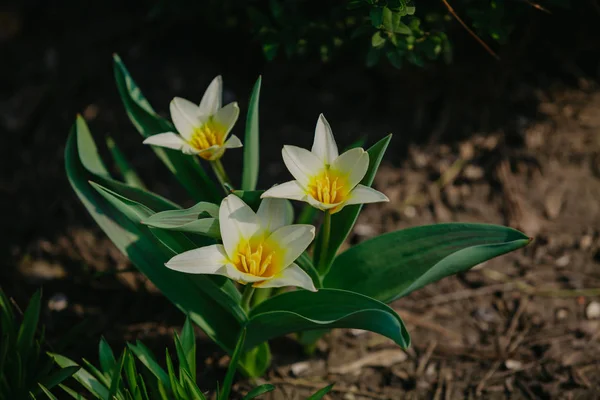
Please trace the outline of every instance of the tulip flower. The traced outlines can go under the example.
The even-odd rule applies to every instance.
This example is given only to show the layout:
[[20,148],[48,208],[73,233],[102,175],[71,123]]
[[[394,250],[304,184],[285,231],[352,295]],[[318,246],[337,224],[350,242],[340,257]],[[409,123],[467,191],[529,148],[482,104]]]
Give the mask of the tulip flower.
[[369,155],[363,148],[355,148],[347,151],[340,155],[329,124],[321,113],[317,123],[313,145],[311,151],[299,147],[286,145],[282,151],[283,159],[286,166],[295,179],[291,181],[275,186],[263,193],[262,198],[281,198],[304,201],[316,208],[334,214],[347,205],[390,201],[383,193],[359,183],[366,174],[369,164]]
[[236,148],[243,147],[240,139],[234,135],[228,136],[239,116],[239,108],[236,101],[222,107],[222,98],[223,84],[221,76],[217,76],[211,83],[204,94],[199,106],[185,99],[177,97],[170,102],[170,111],[173,122],[178,133],[172,132],[161,133],[148,137],[143,143],[182,151],[186,154],[196,154],[204,159],[211,161],[218,160],[228,148]]
[[316,292],[312,279],[294,262],[307,248],[315,237],[315,228],[311,225],[290,225],[292,221],[292,211],[287,206],[285,201],[278,199],[264,199],[256,213],[236,195],[231,194],[222,201],[219,210],[220,230],[223,244],[216,244],[185,252],[174,257],[165,264],[168,268],[182,272],[198,274],[213,274],[226,276],[242,284],[250,284],[254,287],[263,288],[289,286],[295,286]]

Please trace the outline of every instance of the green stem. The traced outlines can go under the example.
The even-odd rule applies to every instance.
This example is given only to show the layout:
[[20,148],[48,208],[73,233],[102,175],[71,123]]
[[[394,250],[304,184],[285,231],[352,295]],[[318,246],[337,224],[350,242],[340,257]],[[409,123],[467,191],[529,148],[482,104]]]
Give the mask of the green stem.
[[218,160],[209,161],[217,178],[226,194],[229,194],[229,189],[228,191],[227,185],[231,186],[230,180],[220,159],[216,159]]
[[241,305],[244,310],[244,311],[248,312],[250,308],[250,305],[251,299],[255,291],[255,288],[250,284],[246,284],[246,285],[243,292],[241,301]]
[[329,266],[327,260],[327,251],[328,249],[331,230],[331,214],[329,211],[325,211],[322,225],[321,230],[321,235],[322,239],[320,251],[320,257],[318,261],[318,269],[319,273],[322,277],[328,272]]

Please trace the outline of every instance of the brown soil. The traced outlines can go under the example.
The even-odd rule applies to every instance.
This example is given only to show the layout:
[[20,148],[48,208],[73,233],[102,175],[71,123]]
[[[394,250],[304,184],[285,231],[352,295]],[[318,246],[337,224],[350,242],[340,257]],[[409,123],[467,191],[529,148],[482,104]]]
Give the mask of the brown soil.
[[[200,43],[194,50],[176,38],[196,31],[189,24],[182,28],[168,23],[149,26],[140,14],[99,5],[74,21],[60,13],[38,15],[14,8],[17,29],[0,36],[6,56],[0,68],[0,128],[3,134],[1,194],[3,230],[0,276],[2,287],[21,304],[41,284],[47,304],[43,317],[51,342],[58,340],[74,323],[88,319],[87,329],[68,351],[70,356],[96,360],[97,342],[102,334],[118,349],[127,341],[140,339],[159,352],[170,342],[170,333],[182,325],[183,316],[135,272],[122,272],[132,267],[90,219],[65,180],[62,151],[75,112],[82,112],[99,142],[110,132],[151,189],[187,206],[191,204],[127,121],[112,80],[111,52],[118,51],[151,102],[163,113],[174,94],[196,100],[216,73],[224,74],[228,100],[237,99],[244,109],[254,79],[262,72],[261,129],[263,143],[260,184],[265,187],[287,177],[278,150],[284,142],[308,147],[318,113],[325,112],[342,146],[366,135],[370,144],[391,130],[396,135],[374,185],[393,200],[387,205],[365,207],[350,243],[361,241],[380,233],[422,224],[449,221],[487,222],[515,226],[536,239],[528,248],[490,261],[468,272],[436,283],[392,304],[405,321],[413,337],[413,347],[403,352],[384,338],[360,331],[336,330],[320,341],[315,355],[307,358],[289,337],[273,341],[274,365],[263,381],[275,383],[279,390],[265,399],[300,399],[329,383],[336,383],[330,399],[471,398],[597,398],[600,391],[600,194],[600,93],[598,69],[598,36],[572,34],[578,45],[553,46],[566,41],[563,36],[524,34],[518,44],[504,48],[498,63],[468,44],[461,50],[469,56],[451,66],[398,71],[385,67],[365,71],[345,54],[336,64],[274,62],[266,65],[253,49],[235,47],[236,35],[224,35],[218,42]],[[203,338],[200,346],[201,380],[209,390],[222,375],[227,360],[217,347]],[[235,177],[240,155],[233,152],[224,160]],[[541,18],[532,22],[532,30],[552,24]],[[248,383],[240,382],[236,389],[244,391]]]

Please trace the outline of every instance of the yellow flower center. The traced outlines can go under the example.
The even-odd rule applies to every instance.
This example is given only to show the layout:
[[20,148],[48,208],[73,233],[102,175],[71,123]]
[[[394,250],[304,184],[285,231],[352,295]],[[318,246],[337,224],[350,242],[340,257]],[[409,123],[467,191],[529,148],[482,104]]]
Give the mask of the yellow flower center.
[[272,245],[262,240],[255,243],[248,242],[244,243],[240,243],[233,261],[233,263],[239,271],[260,277],[270,277],[276,272],[279,261],[275,250]]
[[329,169],[326,169],[318,175],[312,178],[308,185],[308,191],[311,196],[318,201],[325,204],[333,204],[342,202],[348,194],[347,185],[345,177]]
[[[197,150],[205,150],[215,145],[223,146],[226,131],[225,126],[215,121],[211,116],[203,125],[198,128],[196,128],[188,143]],[[200,154],[201,158],[210,159],[212,155],[210,152]]]

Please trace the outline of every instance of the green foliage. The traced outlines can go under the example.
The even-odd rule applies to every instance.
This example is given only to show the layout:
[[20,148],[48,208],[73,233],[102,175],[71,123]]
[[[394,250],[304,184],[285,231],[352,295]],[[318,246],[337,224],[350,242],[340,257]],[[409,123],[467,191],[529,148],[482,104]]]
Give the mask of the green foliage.
[[[232,355],[231,367],[220,394],[227,399],[236,367],[249,376],[261,376],[272,362],[268,339],[291,333],[302,333],[300,341],[307,345],[331,328],[353,328],[369,330],[386,336],[403,348],[410,346],[410,336],[399,315],[386,303],[451,274],[464,271],[486,260],[527,245],[530,240],[522,233],[506,227],[478,224],[443,224],[413,228],[386,234],[355,246],[338,255],[338,250],[351,232],[362,205],[348,205],[329,219],[331,227],[320,230],[314,246],[296,260],[297,265],[309,275],[318,291],[297,290],[283,293],[279,290],[261,289],[254,302],[241,293],[234,282],[220,275],[183,273],[167,268],[164,264],[178,254],[221,242],[218,204],[225,194],[238,196],[255,211],[259,208],[264,191],[256,189],[259,172],[259,144],[258,107],[261,78],[252,91],[246,126],[242,187],[240,191],[227,182],[222,164],[214,170],[221,175],[224,192],[217,191],[194,156],[171,150],[156,152],[198,204],[186,209],[145,189],[123,156],[110,141],[111,152],[125,182],[113,179],[100,157],[92,135],[83,119],[78,117],[66,144],[65,161],[68,179],[87,210],[114,243],[155,286],[226,352]],[[75,374],[76,379],[98,398],[148,399],[144,393],[155,390],[163,398],[203,398],[194,381],[196,372],[193,331],[188,320],[181,335],[174,338],[177,361],[175,365],[168,351],[165,359],[166,371],[142,342],[131,346],[117,359],[104,341],[100,343],[100,370],[84,360],[84,368]],[[116,78],[126,110],[139,131],[145,136],[174,128],[153,111],[129,75],[120,59],[115,55]],[[376,48],[385,48],[395,35],[408,36],[405,26],[412,26],[414,7],[403,1],[371,2],[370,20],[379,35],[372,40]],[[391,138],[389,134],[368,149],[369,166],[360,184],[371,186]],[[147,385],[137,379],[134,356],[156,382]],[[305,209],[297,220],[312,224],[318,213]],[[271,1],[272,11],[282,19],[286,11],[275,1]],[[71,360],[55,354],[55,359],[61,366],[77,367]],[[30,343],[31,331],[27,328],[20,336],[23,343]],[[275,211],[284,215],[294,215],[289,201],[284,211]],[[252,396],[258,395],[269,388],[256,388]],[[331,387],[322,389],[323,396]]]
[[0,399],[34,399],[42,393],[51,398],[51,390],[76,372],[79,368],[70,368],[59,370],[54,368],[52,360],[44,354],[46,346],[43,327],[38,326],[41,304],[41,291],[36,292],[32,297],[22,317],[18,318],[9,299],[0,287]]
[[[223,382],[212,397],[200,388],[197,378],[196,353],[196,340],[191,321],[188,317],[180,334],[174,333],[173,338],[176,358],[172,357],[168,349],[165,349],[165,358],[163,363],[159,363],[157,357],[140,340],[133,344],[129,343],[117,358],[110,346],[103,338],[99,344],[98,360],[100,365],[98,368],[84,358],[80,364],[59,354],[49,353],[56,364],[70,373],[66,378],[70,376],[82,387],[75,390],[68,384],[59,385],[73,399],[85,400],[89,398],[101,400],[205,400],[211,398],[218,400],[229,400],[236,369],[245,342],[246,330],[242,330],[238,339]],[[242,399],[249,400],[276,389],[273,385],[263,384],[252,389]],[[311,395],[310,399],[320,399],[331,390],[333,384]],[[40,390],[51,400],[55,398],[43,385]],[[82,389],[87,395],[79,394]]]
[[[452,9],[485,40],[489,39],[500,44],[506,43],[511,33],[518,24],[526,24],[533,13],[541,11],[527,2],[506,2],[497,0],[480,1],[462,0],[449,0],[446,7],[443,1],[430,2],[411,0],[348,0],[340,2],[321,3],[294,0],[290,1],[272,0],[268,2],[255,3],[247,8],[247,14],[257,38],[262,45],[263,53],[268,60],[272,60],[282,52],[289,58],[297,57],[318,56],[324,61],[328,61],[334,54],[345,48],[362,49],[368,66],[374,66],[384,57],[394,67],[399,68],[406,63],[423,66],[429,61],[442,60],[449,63],[452,59],[452,45],[450,37],[461,28],[447,6]],[[570,0],[556,0],[546,6],[554,8],[568,7]],[[237,3],[232,3],[231,11]]]

